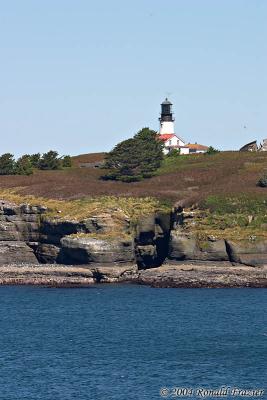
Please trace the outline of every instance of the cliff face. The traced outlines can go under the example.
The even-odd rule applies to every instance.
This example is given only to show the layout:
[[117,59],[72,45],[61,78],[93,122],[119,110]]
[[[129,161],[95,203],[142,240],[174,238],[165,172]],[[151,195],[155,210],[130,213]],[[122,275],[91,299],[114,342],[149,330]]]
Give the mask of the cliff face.
[[119,221],[108,212],[88,218],[82,221],[63,221],[59,219],[51,219],[45,208],[26,205],[19,206],[2,201],[0,207],[0,264],[43,263],[48,264],[91,265],[132,264],[137,263],[139,269],[146,269],[158,267],[165,262],[175,263],[180,262],[224,262],[239,263],[252,266],[258,266],[267,265],[267,241],[254,238],[240,241],[217,238],[211,235],[203,240],[188,230],[186,221],[188,217],[192,222],[193,216],[180,209],[171,214],[157,213],[142,218],[136,225],[135,229],[131,226],[131,222],[127,216],[120,214]]
[[23,262],[37,262],[35,251],[38,245],[40,236],[40,217],[45,210],[41,207],[33,207],[26,205],[18,206],[4,202],[1,202],[0,209],[0,264]]

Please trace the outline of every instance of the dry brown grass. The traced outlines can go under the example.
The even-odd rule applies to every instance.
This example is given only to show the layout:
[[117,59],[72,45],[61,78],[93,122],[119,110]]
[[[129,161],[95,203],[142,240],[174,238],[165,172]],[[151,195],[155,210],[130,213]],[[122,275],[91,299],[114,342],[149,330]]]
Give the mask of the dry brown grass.
[[126,217],[133,222],[142,216],[158,211],[167,211],[168,207],[163,204],[158,200],[154,198],[144,197],[127,197],[105,196],[84,197],[80,199],[70,200],[60,200],[30,195],[24,195],[13,189],[0,189],[0,198],[4,200],[17,204],[28,204],[36,206],[41,205],[48,208],[46,215],[51,218],[55,218],[59,220],[73,220],[80,221],[90,217],[103,215],[104,218],[107,214],[111,215],[115,226],[121,226]]
[[[95,168],[79,168],[75,166],[70,169],[55,171],[37,171],[31,176],[0,176],[0,189],[15,189],[17,193],[50,199],[65,200],[81,199],[85,197],[106,196],[133,197],[153,197],[169,200],[173,203],[182,199],[188,204],[200,201],[210,195],[221,194],[231,196],[242,194],[259,197],[267,197],[266,189],[255,186],[257,181],[267,167],[267,153],[252,153],[224,152],[212,156],[200,155],[179,157],[173,161],[166,160],[158,175],[152,178],[141,182],[127,183],[99,180],[100,175],[103,174],[103,170]],[[74,158],[76,166],[78,161],[85,162],[99,161],[104,154],[83,155]]]

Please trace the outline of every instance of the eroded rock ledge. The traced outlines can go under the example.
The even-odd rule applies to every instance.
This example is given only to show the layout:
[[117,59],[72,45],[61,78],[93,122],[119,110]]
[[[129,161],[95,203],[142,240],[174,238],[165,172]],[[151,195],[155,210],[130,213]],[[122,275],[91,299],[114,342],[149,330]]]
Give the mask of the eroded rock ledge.
[[102,282],[133,282],[165,287],[238,287],[243,286],[266,287],[267,241],[254,239],[239,241],[218,238],[211,236],[202,241],[186,227],[186,217],[192,221],[192,213],[188,216],[180,207],[174,213],[164,214],[159,212],[142,218],[134,226],[127,216],[120,213],[119,219],[114,217],[118,210],[101,214],[79,221],[71,221],[52,218],[44,207],[31,206],[26,204],[17,205],[2,201],[0,205],[0,284],[23,283],[61,285],[76,284],[88,284]]
[[194,264],[184,264],[170,265],[166,264],[156,268],[151,268],[139,271],[136,265],[115,265],[97,266],[99,265],[66,266],[55,264],[31,264],[27,265],[23,264],[13,264],[5,265],[0,267],[0,284],[5,285],[23,285],[27,284],[34,285],[42,285],[54,287],[62,287],[85,286],[102,283],[132,283],[152,286],[154,287],[201,288],[205,287],[210,288],[242,287],[267,288],[267,267],[251,267],[240,265],[233,267],[228,263],[209,263],[204,265]]

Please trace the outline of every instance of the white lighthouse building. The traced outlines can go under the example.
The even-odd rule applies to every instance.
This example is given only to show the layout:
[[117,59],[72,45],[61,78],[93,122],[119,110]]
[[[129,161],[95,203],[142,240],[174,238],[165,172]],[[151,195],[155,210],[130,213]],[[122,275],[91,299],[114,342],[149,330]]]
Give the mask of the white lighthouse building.
[[161,112],[159,120],[160,124],[159,130],[160,138],[164,143],[164,154],[168,154],[173,149],[179,150],[180,154],[192,154],[205,153],[209,148],[206,146],[195,143],[195,144],[186,143],[181,137],[175,134],[173,113],[172,112],[172,103],[166,98],[161,104]]
[[172,103],[166,98],[161,104],[161,115],[159,119],[160,125],[160,134],[174,134],[174,120],[172,112]]
[[164,143],[165,148],[164,149],[164,153],[167,154],[173,149],[181,150],[180,151],[181,154],[189,154],[189,148],[185,145],[185,141],[181,138],[175,134],[174,127],[174,120],[172,110],[172,103],[166,98],[161,104],[161,112],[159,120],[160,126],[159,128],[160,138]]

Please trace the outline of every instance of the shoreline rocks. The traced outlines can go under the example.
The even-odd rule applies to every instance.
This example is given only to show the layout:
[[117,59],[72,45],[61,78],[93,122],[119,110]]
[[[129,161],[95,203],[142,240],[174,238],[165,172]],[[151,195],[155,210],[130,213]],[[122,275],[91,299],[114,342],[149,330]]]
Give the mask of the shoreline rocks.
[[230,263],[220,262],[222,263],[195,264],[185,263],[173,264],[166,264],[159,267],[142,270],[138,270],[137,265],[133,264],[119,265],[114,263],[106,266],[92,265],[93,266],[83,265],[79,266],[75,265],[70,265],[66,266],[57,264],[18,264],[0,265],[0,285],[37,285],[55,287],[80,287],[106,283],[121,283],[146,285],[159,288],[240,288],[244,287],[259,288],[267,288],[267,267],[251,267],[240,265],[233,267]]

